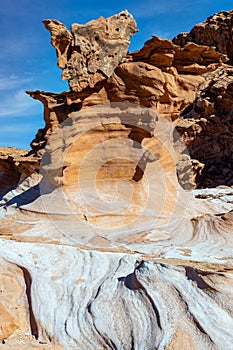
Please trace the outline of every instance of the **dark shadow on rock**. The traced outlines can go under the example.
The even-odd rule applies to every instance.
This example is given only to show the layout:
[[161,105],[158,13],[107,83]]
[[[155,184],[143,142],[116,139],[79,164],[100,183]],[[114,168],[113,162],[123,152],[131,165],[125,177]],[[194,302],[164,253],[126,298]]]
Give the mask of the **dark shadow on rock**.
[[[33,202],[42,195],[51,193],[54,191],[55,187],[48,183],[47,183],[42,179],[39,184],[38,184],[34,186],[14,197],[7,202],[3,204],[0,204],[1,207],[8,207],[16,204],[18,208],[19,207],[27,205]],[[43,193],[41,193],[41,188],[43,189]]]
[[198,273],[194,268],[190,267],[185,267],[186,275],[187,279],[192,281],[196,283],[198,288],[202,290],[211,289],[211,288]]
[[130,274],[125,277],[119,277],[118,280],[119,282],[123,282],[126,287],[131,290],[137,290],[142,288],[141,284],[140,284],[135,275],[135,273],[132,273]]
[[20,173],[15,172],[14,177],[13,175],[11,180],[11,174],[4,174],[4,172],[0,172],[0,202],[6,194],[10,191],[15,189],[17,186],[20,179]]

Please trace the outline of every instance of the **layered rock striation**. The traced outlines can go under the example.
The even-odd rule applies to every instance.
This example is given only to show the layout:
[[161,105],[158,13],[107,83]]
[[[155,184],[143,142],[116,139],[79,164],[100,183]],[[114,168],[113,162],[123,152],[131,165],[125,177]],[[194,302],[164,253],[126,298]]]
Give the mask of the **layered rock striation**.
[[[178,349],[197,350],[232,350],[233,306],[232,302],[233,270],[233,245],[232,230],[233,214],[232,161],[232,79],[233,73],[230,38],[232,12],[217,14],[198,25],[188,34],[179,35],[172,41],[154,36],[146,42],[142,49],[132,53],[127,52],[130,38],[136,31],[136,22],[126,10],[116,15],[92,21],[85,25],[73,24],[70,32],[59,20],[45,20],[44,24],[51,34],[51,41],[57,52],[58,66],[63,70],[62,77],[69,81],[70,91],[58,94],[36,90],[26,92],[33,98],[43,103],[45,126],[38,131],[29,151],[6,148],[0,148],[0,340],[4,349],[39,349],[92,350],[101,349],[174,350]],[[217,33],[214,43],[210,34],[214,29]]]
[[[127,102],[147,107],[153,108],[159,115],[176,122],[177,129],[183,137],[193,162],[194,176],[192,182],[194,187],[211,187],[223,184],[232,185],[232,170],[229,160],[232,156],[231,143],[232,126],[231,93],[232,76],[231,59],[226,50],[219,48],[223,41],[220,37],[215,37],[219,44],[205,40],[211,28],[218,33],[231,32],[229,17],[233,12],[217,14],[198,25],[187,35],[182,34],[182,41],[179,35],[172,41],[154,36],[146,42],[141,50],[127,54],[127,47],[129,43],[129,38],[136,30],[135,22],[126,11],[118,15],[106,20],[102,18],[97,21],[90,22],[87,26],[72,26],[70,33],[60,22],[49,20],[44,22],[51,33],[52,43],[56,47],[58,58],[58,64],[63,70],[63,78],[68,80],[72,91],[57,94],[40,91],[28,92],[32,97],[41,101],[44,107],[45,128],[39,130],[31,145],[34,152],[40,156],[52,131],[74,112],[93,105],[117,102]],[[101,64],[102,70],[109,70],[109,74],[99,73],[98,68],[98,63],[89,63],[97,68],[97,72],[87,71],[87,53],[94,51],[88,62],[95,62],[97,54],[102,53],[104,60]],[[96,42],[95,38],[87,43],[83,38],[98,31],[102,35],[102,39]],[[203,35],[203,41],[197,40],[193,33],[196,27],[201,28]],[[79,57],[77,62],[84,62],[77,68],[70,57]],[[112,54],[115,59],[103,52],[110,50],[113,44]],[[69,59],[73,68],[72,73],[68,74]],[[119,49],[122,55],[113,53]],[[78,36],[80,41],[73,45]],[[218,170],[220,162],[222,167],[222,171]],[[227,38],[227,34],[220,34]],[[213,147],[211,152],[208,147]],[[93,49],[87,45],[93,45]],[[214,22],[215,18],[220,18]],[[191,110],[196,112],[191,114]]]

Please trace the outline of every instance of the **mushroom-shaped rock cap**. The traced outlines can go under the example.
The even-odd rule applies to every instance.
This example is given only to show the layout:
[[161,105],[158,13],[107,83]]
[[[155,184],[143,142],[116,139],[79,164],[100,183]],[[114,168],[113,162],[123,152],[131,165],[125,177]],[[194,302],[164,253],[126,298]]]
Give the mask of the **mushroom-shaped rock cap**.
[[97,83],[102,81],[111,76],[115,69],[127,54],[129,44],[129,40],[132,35],[137,32],[135,20],[130,13],[126,10],[118,14],[107,18],[101,17],[97,20],[93,20],[85,24],[72,24],[70,33],[67,29],[66,26],[57,20],[43,20],[45,27],[51,32],[51,43],[56,49],[58,60],[58,66],[63,69],[62,80],[68,80],[71,90],[76,91],[81,91],[87,87],[94,87]]

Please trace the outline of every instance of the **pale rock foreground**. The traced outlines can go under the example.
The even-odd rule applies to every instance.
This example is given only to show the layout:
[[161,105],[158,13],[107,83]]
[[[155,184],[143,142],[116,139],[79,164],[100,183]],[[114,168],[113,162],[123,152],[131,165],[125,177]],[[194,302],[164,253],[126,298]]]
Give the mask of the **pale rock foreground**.
[[[153,38],[139,51],[126,57],[129,37],[136,31],[134,20],[127,11],[115,16],[90,22],[87,26],[73,25],[71,34],[59,21],[45,21],[46,27],[51,31],[53,44],[57,50],[59,66],[63,69],[63,77],[69,79],[72,92],[57,94],[30,91],[32,97],[41,100],[45,107],[45,128],[39,130],[30,153],[8,149],[0,149],[1,202],[0,211],[0,337],[2,349],[37,349],[94,350],[99,349],[178,350],[231,350],[233,341],[233,241],[232,234],[233,212],[233,187],[222,187],[190,190],[202,168],[211,162],[199,143],[195,144],[199,136],[199,123],[210,139],[211,135],[208,119],[199,121],[197,113],[220,113],[221,103],[209,99],[212,78],[231,71],[224,64],[226,57],[211,47],[186,43],[183,48],[165,39]],[[202,154],[203,166],[196,158],[196,168],[192,171],[192,163],[182,139],[188,141],[195,155]],[[222,98],[230,99],[231,73],[226,84],[220,83]],[[230,156],[230,149],[218,147],[218,161]],[[192,115],[188,120],[180,118],[181,110]],[[231,113],[227,111],[225,121],[225,126],[229,124]],[[99,57],[87,51],[92,47],[99,52]],[[218,129],[214,128],[216,148],[218,145]],[[230,164],[225,170],[230,184]],[[174,124],[181,130],[181,139],[174,129]],[[102,30],[98,37],[93,35],[98,28]],[[101,73],[95,62],[101,60]],[[92,33],[89,47],[87,36]],[[227,136],[224,142],[230,145]],[[86,62],[91,63],[86,70]]]

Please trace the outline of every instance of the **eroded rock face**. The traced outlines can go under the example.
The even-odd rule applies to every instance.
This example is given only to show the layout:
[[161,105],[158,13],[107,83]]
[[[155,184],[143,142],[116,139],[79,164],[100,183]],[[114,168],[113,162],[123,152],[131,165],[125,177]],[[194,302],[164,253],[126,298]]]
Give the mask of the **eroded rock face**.
[[222,11],[207,18],[207,20],[194,26],[192,30],[188,33],[182,33],[176,36],[172,41],[177,45],[184,46],[188,43],[191,42],[195,43],[199,45],[206,45],[210,47],[215,47],[217,51],[227,55],[229,59],[231,64],[233,63],[233,50],[232,35],[233,23],[232,18],[233,14],[233,10],[229,11]]
[[19,328],[19,324],[18,323],[6,309],[0,304],[0,310],[1,314],[0,319],[1,328],[0,331],[0,341],[1,341],[7,338],[12,334]]
[[93,88],[97,83],[102,81],[111,76],[114,70],[127,54],[127,50],[130,42],[129,40],[132,35],[137,32],[136,27],[136,23],[132,16],[126,10],[120,13],[106,19],[101,16],[98,20],[94,20],[84,25],[74,24],[71,27],[71,33],[66,29],[65,25],[56,20],[44,20],[45,27],[51,32],[51,43],[56,49],[58,60],[58,66],[63,69],[62,78],[68,81],[72,91],[81,91],[88,87]]
[[[193,190],[194,186],[207,187],[221,185],[232,185],[232,66],[226,63],[225,51],[194,43],[175,44],[168,40],[154,37],[139,51],[126,55],[128,40],[135,30],[135,22],[126,11],[107,19],[100,19],[84,25],[73,25],[70,33],[60,21],[45,21],[46,27],[51,31],[52,43],[57,51],[59,65],[70,82],[71,91],[58,94],[40,91],[28,91],[30,95],[44,104],[45,127],[39,130],[31,145],[32,151],[0,148],[0,334],[1,348],[23,350],[30,349],[93,350],[99,349],[190,350],[231,350],[233,321],[233,253],[233,189],[227,186]],[[103,58],[103,42],[110,57]],[[101,60],[103,71],[99,70],[97,57]]]
[[18,185],[20,180],[24,179],[31,174],[35,170],[39,169],[39,160],[40,160],[37,156],[33,155],[29,155],[29,151],[8,147],[0,147],[0,198],[10,190]]
[[194,76],[190,74],[186,75],[179,75],[174,67],[171,67],[168,71],[163,72],[158,68],[147,63],[143,62],[122,63],[116,70],[112,77],[108,81],[106,87],[109,100],[115,102],[120,102],[125,101],[152,108],[157,111],[159,115],[166,117],[169,120],[174,120],[180,115],[181,111],[195,99],[195,92],[198,86],[204,79],[200,76]]
[[[48,249],[44,243],[40,246],[40,255],[35,244],[31,243],[29,252],[27,245],[23,248],[28,260],[23,262],[32,270],[32,278],[38,289],[37,297],[38,304],[34,303],[34,308],[41,325],[50,334],[55,333],[61,343],[65,344],[64,349],[72,349],[76,348],[94,350],[98,347],[111,349],[113,344],[116,349],[120,349],[123,345],[125,349],[139,348],[143,345],[145,349],[180,349],[184,346],[191,350],[204,348],[208,350],[214,348],[231,350],[231,335],[232,319],[228,308],[232,303],[232,272],[227,265],[221,267],[213,264],[200,264],[196,266],[177,260],[171,265],[164,260],[147,262],[141,260],[139,255],[131,256],[124,253],[91,252],[63,246],[59,250],[53,245]],[[37,281],[44,279],[43,260],[49,254],[51,263],[47,269],[47,292],[53,301],[47,304],[46,295]],[[11,246],[9,260],[20,260],[16,251],[20,244],[16,242]],[[33,265],[31,259],[32,253],[38,266],[37,270]],[[71,302],[64,302],[64,293]],[[47,311],[45,316],[42,305],[46,305]],[[101,273],[96,274],[96,266],[100,269]],[[68,271],[64,268],[64,264],[70,267]],[[89,269],[82,269],[83,264]],[[10,248],[4,244],[5,250]],[[43,349],[49,348],[47,344]],[[7,340],[5,346],[9,346]]]
[[[44,129],[39,130],[31,145],[34,151],[41,155],[44,147],[53,130],[74,112],[93,105],[114,102],[127,102],[153,108],[159,115],[164,116],[169,120],[176,120],[187,107],[194,103],[200,86],[205,80],[204,74],[215,70],[227,61],[227,57],[211,47],[189,43],[182,47],[173,43],[169,40],[155,37],[147,41],[142,49],[127,56],[121,64],[122,59],[117,62],[108,61],[107,65],[112,68],[110,73],[102,77],[105,84],[89,84],[72,88],[73,91],[60,94],[47,93],[42,91],[28,92],[32,97],[41,101],[44,105],[45,110],[44,115],[46,125]],[[52,42],[57,51],[59,65],[66,71],[68,52],[67,45],[72,48],[73,42],[69,34],[62,24],[56,21],[45,21],[46,26],[50,29],[52,36]],[[107,19],[102,19],[89,23],[85,26],[71,26],[88,35],[95,32],[96,25],[100,26],[102,35],[110,35],[104,27],[108,21],[108,28],[115,28],[116,23],[122,23],[122,31],[129,34],[133,29],[132,18],[124,13]],[[91,53],[91,48],[87,45],[83,53],[78,52],[74,46],[71,50],[74,56],[81,57],[84,66],[77,74],[84,74],[89,82],[97,74],[96,82],[99,78],[97,61],[95,62],[96,72],[88,71],[84,57],[88,52],[94,57],[97,53]],[[114,51],[122,52],[121,42],[114,39],[114,46],[108,46],[108,51],[112,50],[110,56],[118,57]],[[75,73],[75,63],[70,62],[73,68]],[[82,38],[80,32],[78,38]]]
[[233,136],[233,109],[232,105],[233,97],[233,68],[229,66],[220,68],[213,72],[205,75],[205,82],[200,86],[196,100],[182,113],[182,119],[176,120],[176,128],[183,137],[187,146],[190,156],[205,165],[197,176],[196,180],[198,187],[212,187],[218,185],[232,185],[233,166],[232,168],[233,150],[232,140]]
[[[182,49],[168,40],[154,37],[146,43],[143,49],[135,53],[124,62],[119,65],[103,87],[99,86],[92,89],[85,89],[80,92],[67,92],[60,94],[47,93],[42,91],[28,92],[32,97],[41,101],[44,105],[44,117],[46,125],[44,129],[40,129],[31,145],[34,151],[39,156],[43,155],[43,150],[52,132],[73,113],[97,104],[105,104],[111,102],[127,102],[153,108],[160,116],[164,116],[169,120],[176,120],[175,125],[187,144],[188,150],[193,161],[194,176],[190,176],[190,185],[201,187],[210,187],[222,184],[232,185],[231,152],[231,135],[232,131],[231,116],[232,97],[231,92],[232,77],[231,66],[222,63],[226,58],[211,48],[194,44],[188,44]],[[185,163],[178,163],[178,174],[182,173],[181,165],[186,169]],[[224,175],[219,169],[219,163],[224,167]],[[186,120],[195,117],[191,122]],[[165,59],[169,55],[169,62]]]
[[185,73],[201,75],[202,74],[215,69],[220,65],[228,60],[226,56],[217,52],[214,48],[210,47],[205,44],[199,45],[192,43],[188,43],[183,46],[175,45],[172,41],[154,36],[149,40],[147,41],[142,49],[132,54],[135,61],[143,61],[160,68],[165,72],[169,67],[174,66],[179,73]]

